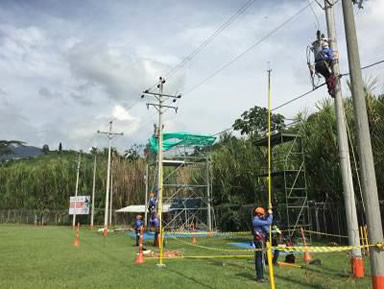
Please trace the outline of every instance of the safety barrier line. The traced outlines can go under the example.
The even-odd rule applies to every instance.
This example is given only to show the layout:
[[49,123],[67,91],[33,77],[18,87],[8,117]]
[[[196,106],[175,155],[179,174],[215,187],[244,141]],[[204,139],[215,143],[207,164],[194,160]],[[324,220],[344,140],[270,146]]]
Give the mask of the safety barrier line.
[[[250,259],[248,258],[252,258],[256,257],[252,254],[253,255],[205,255],[187,256],[182,256],[162,257],[165,259],[206,259],[225,258],[245,258]],[[147,259],[158,259],[160,258],[156,256],[154,257],[147,257]]]
[[328,236],[335,237],[348,238],[348,236],[342,235],[333,234],[321,232],[309,230],[304,230],[304,232],[312,234],[315,234]]
[[[369,247],[375,247],[380,250],[384,250],[384,242],[380,242],[378,243],[365,245],[355,246],[318,246],[296,247],[287,247],[273,246],[272,248],[280,251],[291,252],[338,252],[349,251],[353,249],[363,249]],[[177,238],[172,238],[178,241],[187,245],[200,248],[214,251],[229,252],[251,252],[260,251],[263,249],[256,249],[258,248],[250,249],[224,249],[220,248],[203,246],[195,244],[192,244],[188,242],[181,240]]]
[[211,247],[204,246],[196,244],[193,244],[189,242],[187,242],[177,238],[171,238],[173,239],[190,246],[204,249],[208,250],[226,252],[249,252],[260,251],[263,249],[226,249]]
[[175,231],[171,231],[173,232],[165,232],[166,235],[219,235],[217,236],[224,235],[251,235],[251,233],[250,231],[244,232],[206,232],[191,232],[179,231],[181,232]]
[[[175,231],[168,231],[170,232],[165,232],[165,234],[170,235],[215,235],[219,236],[234,235],[252,235],[250,231],[232,232],[220,232],[216,231],[212,232],[195,232]],[[334,237],[348,238],[348,236],[328,233],[318,231],[310,230],[304,230],[304,232],[314,234],[329,236]],[[279,231],[286,232],[299,231],[298,229],[294,230],[295,229],[285,229]]]

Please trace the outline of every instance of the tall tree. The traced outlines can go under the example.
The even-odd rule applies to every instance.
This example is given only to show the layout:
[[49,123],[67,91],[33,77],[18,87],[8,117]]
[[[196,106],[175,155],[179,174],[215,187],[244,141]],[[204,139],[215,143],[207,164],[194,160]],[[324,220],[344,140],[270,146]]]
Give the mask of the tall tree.
[[50,153],[49,152],[49,147],[46,143],[44,146],[43,144],[42,151],[44,154]]
[[[252,137],[257,137],[263,132],[267,131],[268,127],[268,109],[263,107],[256,106],[252,108],[243,112],[240,118],[235,120],[233,126],[234,130],[238,130],[243,135],[249,135]],[[271,114],[271,130],[277,130],[285,127],[285,117],[280,114]]]

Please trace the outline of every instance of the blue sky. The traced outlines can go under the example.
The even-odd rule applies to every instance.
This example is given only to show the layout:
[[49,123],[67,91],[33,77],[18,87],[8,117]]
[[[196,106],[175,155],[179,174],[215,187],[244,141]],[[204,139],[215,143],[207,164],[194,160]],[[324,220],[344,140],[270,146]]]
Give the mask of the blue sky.
[[[153,85],[159,76],[163,75],[195,49],[247,1],[96,1],[60,1],[56,0],[2,1],[0,3],[0,139],[22,139],[32,145],[41,146],[46,143],[55,149],[60,141],[67,148],[86,149],[93,145],[104,146],[107,140],[95,133],[98,129],[106,130],[109,119],[114,119],[114,125],[117,131],[123,131],[125,135],[114,143],[122,151],[134,143],[144,143],[152,134],[157,111],[147,109],[144,101],[140,100],[140,92]],[[321,30],[325,29],[324,16],[317,4],[312,4],[313,11],[308,8],[295,19],[214,77],[184,96],[179,103],[179,113],[167,112],[166,117],[166,130],[210,134],[229,127],[242,112],[254,105],[266,106],[267,61],[271,61],[273,80],[273,95],[272,106],[276,106],[311,88],[306,64],[305,49],[314,38],[318,23]],[[223,65],[240,54],[308,3],[308,1],[256,1],[250,7],[203,50],[166,82],[165,91],[169,93],[184,92],[189,90]],[[363,10],[355,10],[362,64],[368,64],[384,58],[382,51],[384,40],[380,27],[384,27],[384,1],[372,0],[366,2]],[[314,112],[316,102],[328,97],[325,89],[321,89],[315,93],[278,111],[291,118],[300,111]],[[336,6],[337,30],[341,68],[342,72],[348,71],[341,8],[340,2]],[[364,72],[366,77],[373,76],[379,79],[378,91],[382,92],[384,66],[379,66]]]

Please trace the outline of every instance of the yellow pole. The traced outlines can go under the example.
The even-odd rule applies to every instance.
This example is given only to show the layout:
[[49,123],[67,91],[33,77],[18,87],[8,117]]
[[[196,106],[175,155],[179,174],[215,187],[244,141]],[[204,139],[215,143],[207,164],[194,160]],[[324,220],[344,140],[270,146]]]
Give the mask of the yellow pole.
[[364,227],[364,235],[365,243],[367,247],[366,248],[367,256],[371,255],[370,254],[369,246],[368,235],[368,229],[366,224]]
[[[361,240],[362,245],[365,246],[365,237],[363,232],[363,228],[364,227],[360,226],[360,230]],[[365,255],[367,255],[366,250],[366,248],[364,248]]]
[[[272,71],[269,67],[268,72],[268,209],[272,209],[271,176],[271,71]],[[272,250],[271,246],[272,236],[272,229],[270,225],[269,230],[269,240],[267,243],[267,254],[269,271],[270,279],[270,287],[271,289],[275,289],[275,284],[273,267],[272,260]]]

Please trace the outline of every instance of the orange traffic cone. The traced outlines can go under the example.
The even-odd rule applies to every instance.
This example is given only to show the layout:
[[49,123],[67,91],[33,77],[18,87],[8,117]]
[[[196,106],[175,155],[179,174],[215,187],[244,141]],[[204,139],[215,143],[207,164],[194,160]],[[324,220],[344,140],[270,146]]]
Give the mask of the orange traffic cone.
[[305,237],[303,228],[301,228],[301,233],[303,240],[305,249],[303,258],[305,262],[309,262],[312,261],[312,257],[310,253],[307,250],[307,242]]
[[[195,235],[193,235],[192,242],[193,245],[196,245],[197,243],[197,239]],[[193,222],[192,225],[192,234],[195,234],[195,226]]]
[[103,233],[104,237],[107,237],[108,233],[108,229],[106,228],[105,227]]
[[79,225],[80,227],[79,222],[76,230],[76,237],[73,243],[73,246],[80,246],[79,235]]
[[143,247],[143,228],[141,228],[140,233],[140,239],[139,248],[139,252],[136,258],[135,262],[139,264],[144,263],[145,259],[144,260]]
[[309,262],[312,261],[312,257],[310,253],[306,251],[304,253],[304,257],[303,258],[305,262]]

